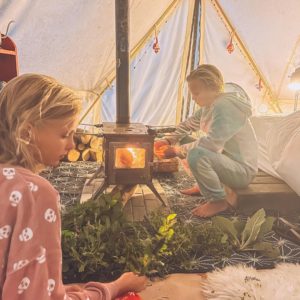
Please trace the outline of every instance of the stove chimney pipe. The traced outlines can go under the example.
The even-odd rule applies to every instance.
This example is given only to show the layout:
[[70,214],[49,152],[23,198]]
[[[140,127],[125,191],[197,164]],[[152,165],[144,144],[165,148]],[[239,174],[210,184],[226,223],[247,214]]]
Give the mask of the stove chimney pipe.
[[129,124],[130,120],[129,103],[130,90],[129,79],[129,0],[115,0],[115,20],[116,42],[116,124]]

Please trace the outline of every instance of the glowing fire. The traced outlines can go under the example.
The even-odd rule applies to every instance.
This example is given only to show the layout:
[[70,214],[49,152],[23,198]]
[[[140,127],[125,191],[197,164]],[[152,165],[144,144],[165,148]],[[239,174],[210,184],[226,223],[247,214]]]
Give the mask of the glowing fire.
[[135,159],[137,158],[137,154],[133,148],[126,148],[132,155],[134,160]]
[[117,148],[115,154],[116,152],[115,161],[115,167],[118,168],[145,168],[145,158],[146,152],[144,148],[134,148],[131,147],[127,148]]

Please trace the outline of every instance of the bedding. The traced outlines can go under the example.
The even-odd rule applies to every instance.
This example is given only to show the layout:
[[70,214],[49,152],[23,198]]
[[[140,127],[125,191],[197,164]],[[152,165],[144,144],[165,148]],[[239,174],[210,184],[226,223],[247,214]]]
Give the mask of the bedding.
[[300,196],[300,115],[300,111],[296,112],[285,116],[274,116],[252,117],[251,120],[253,126],[257,137],[259,148],[259,168],[271,175],[282,179]]

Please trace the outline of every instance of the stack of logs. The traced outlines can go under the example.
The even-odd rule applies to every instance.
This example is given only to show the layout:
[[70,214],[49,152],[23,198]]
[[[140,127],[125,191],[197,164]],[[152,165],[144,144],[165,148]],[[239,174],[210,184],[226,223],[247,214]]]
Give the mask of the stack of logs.
[[100,137],[95,136],[97,135],[92,135],[87,133],[79,132],[74,135],[75,148],[69,151],[67,155],[67,161],[71,162],[82,161],[91,161],[102,162],[103,152],[102,147],[103,139]]

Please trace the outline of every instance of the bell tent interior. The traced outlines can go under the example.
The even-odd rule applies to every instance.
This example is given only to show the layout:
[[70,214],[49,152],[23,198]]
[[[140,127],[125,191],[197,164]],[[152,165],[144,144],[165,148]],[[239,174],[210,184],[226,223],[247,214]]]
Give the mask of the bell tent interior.
[[[41,173],[60,193],[62,208],[63,279],[66,283],[93,280],[110,280],[124,271],[137,271],[152,278],[156,275],[169,276],[163,280],[155,280],[139,295],[131,295],[132,299],[240,299],[241,293],[252,299],[299,299],[300,257],[300,103],[300,1],[296,0],[139,0],[51,0],[0,0],[0,91],[14,78],[26,73],[44,74],[53,77],[80,96],[83,107],[75,137],[75,149],[71,149],[58,167],[46,169]],[[196,114],[200,107],[191,91],[187,76],[200,65],[214,65],[221,71],[225,83],[235,84],[242,88],[251,103],[251,115],[249,121],[254,130],[258,153],[258,170],[246,187],[234,189],[238,203],[219,215],[207,219],[194,215],[190,212],[206,198],[201,195],[186,195],[179,191],[197,183],[201,187],[189,160],[177,155],[160,157],[156,151],[156,142],[177,134],[181,124]],[[104,243],[113,255],[109,256],[95,241],[102,241],[101,237],[93,238],[97,225],[91,223],[92,210],[98,213],[99,222],[105,222],[110,236],[121,237],[122,226],[136,233],[124,240]],[[193,132],[193,139],[200,140],[211,133]],[[234,274],[235,286],[228,289],[228,274]],[[121,203],[121,214],[117,216],[113,208],[116,202]],[[280,281],[275,294],[271,276]],[[244,278],[256,278],[261,284],[257,285]],[[124,251],[110,250],[113,243]],[[71,225],[74,221],[77,225],[74,233]],[[129,247],[136,247],[140,250],[136,253]],[[86,236],[78,234],[78,227]],[[92,244],[93,249],[82,245]]]

